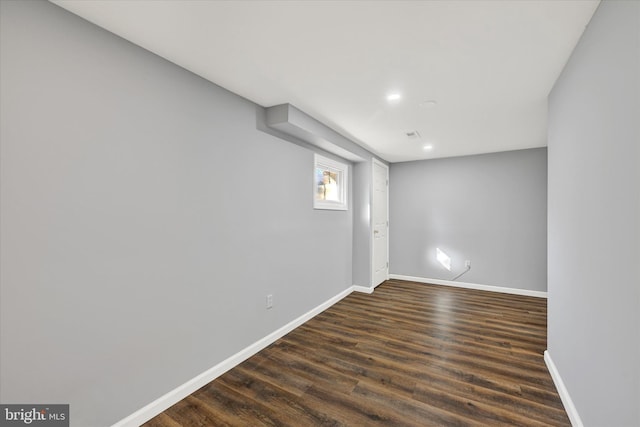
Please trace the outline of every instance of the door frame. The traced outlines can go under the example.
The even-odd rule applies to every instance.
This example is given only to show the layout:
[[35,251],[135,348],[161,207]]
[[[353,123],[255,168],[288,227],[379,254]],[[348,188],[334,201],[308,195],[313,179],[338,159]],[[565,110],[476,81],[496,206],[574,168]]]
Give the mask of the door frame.
[[371,280],[370,285],[372,289],[380,284],[374,284],[375,278],[375,256],[374,217],[373,213],[375,208],[374,204],[375,182],[375,166],[376,164],[382,167],[386,170],[386,185],[387,189],[386,194],[386,216],[387,220],[386,237],[386,255],[387,269],[386,280],[389,280],[389,166],[372,156],[371,183],[371,202],[370,219],[371,217],[370,226],[371,248],[370,256],[371,262]]

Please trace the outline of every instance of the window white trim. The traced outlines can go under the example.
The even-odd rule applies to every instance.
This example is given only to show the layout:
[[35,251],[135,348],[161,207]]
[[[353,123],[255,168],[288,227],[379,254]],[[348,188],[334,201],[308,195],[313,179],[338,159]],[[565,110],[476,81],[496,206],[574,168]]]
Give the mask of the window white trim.
[[[341,163],[318,154],[314,154],[313,183],[313,191],[314,209],[335,210],[348,210],[348,190],[349,186],[348,165]],[[324,184],[320,181],[322,170],[327,174],[330,181],[327,185],[331,185],[331,194],[330,198],[326,199],[321,194],[322,191],[327,191],[327,187],[323,187]]]

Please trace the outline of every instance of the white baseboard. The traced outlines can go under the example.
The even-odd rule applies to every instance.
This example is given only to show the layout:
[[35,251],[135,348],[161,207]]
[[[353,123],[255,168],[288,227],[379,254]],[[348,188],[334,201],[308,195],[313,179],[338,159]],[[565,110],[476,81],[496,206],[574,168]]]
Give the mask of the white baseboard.
[[488,291],[512,294],[537,297],[543,298],[547,298],[547,292],[505,287],[468,283],[435,279],[409,276],[394,274],[390,274],[389,277],[391,279],[411,281],[423,283],[442,285],[462,288]]
[[547,349],[544,353],[544,360],[546,364],[568,416],[573,427],[582,427],[584,426],[578,413],[576,408],[562,379],[551,357],[551,356]]
[[353,288],[354,291],[357,292],[365,293],[369,294],[373,293],[373,292],[375,288],[371,287],[356,285],[354,285]]
[[116,423],[111,427],[137,427],[154,417],[226,372],[260,351],[277,340],[355,291],[371,293],[372,289],[361,286],[352,286],[270,334],[181,385]]

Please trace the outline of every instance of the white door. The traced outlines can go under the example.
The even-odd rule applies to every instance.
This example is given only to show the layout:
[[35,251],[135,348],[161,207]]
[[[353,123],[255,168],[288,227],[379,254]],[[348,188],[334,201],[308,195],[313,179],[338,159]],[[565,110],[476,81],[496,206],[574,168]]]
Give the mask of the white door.
[[388,279],[388,175],[389,170],[387,166],[373,158],[373,190],[372,207],[373,229],[373,286],[376,286]]

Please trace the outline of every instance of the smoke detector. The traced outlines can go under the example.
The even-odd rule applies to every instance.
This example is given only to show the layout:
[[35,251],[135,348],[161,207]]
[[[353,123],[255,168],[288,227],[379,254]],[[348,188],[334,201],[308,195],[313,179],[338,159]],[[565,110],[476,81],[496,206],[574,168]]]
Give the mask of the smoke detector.
[[418,131],[414,130],[415,131],[409,131],[405,133],[408,138],[413,140],[416,139],[420,139],[421,137]]

